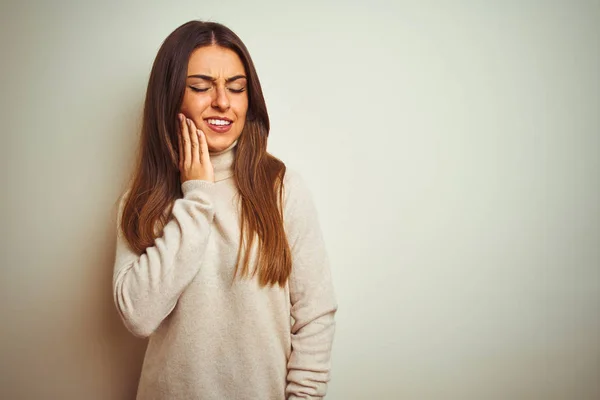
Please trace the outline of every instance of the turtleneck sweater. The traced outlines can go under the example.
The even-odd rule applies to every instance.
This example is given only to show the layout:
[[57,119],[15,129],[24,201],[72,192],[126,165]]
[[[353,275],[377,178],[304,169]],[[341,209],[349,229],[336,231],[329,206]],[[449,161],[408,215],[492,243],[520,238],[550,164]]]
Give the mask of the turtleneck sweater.
[[[262,400],[323,399],[330,379],[331,355],[337,306],[327,254],[311,193],[298,173],[288,168],[284,181],[284,226],[292,254],[292,273],[284,286],[260,286],[256,277],[234,277],[240,233],[240,211],[232,167],[237,147],[237,141],[227,149],[209,155],[215,172],[215,182],[189,180],[181,184],[183,197],[175,200],[168,221],[154,243],[140,255],[133,251],[119,229],[124,203],[129,190],[121,194],[117,214],[117,239],[112,290],[116,307],[127,329],[138,337],[149,338],[138,386],[137,399]],[[256,246],[251,249],[250,262],[254,266]]]

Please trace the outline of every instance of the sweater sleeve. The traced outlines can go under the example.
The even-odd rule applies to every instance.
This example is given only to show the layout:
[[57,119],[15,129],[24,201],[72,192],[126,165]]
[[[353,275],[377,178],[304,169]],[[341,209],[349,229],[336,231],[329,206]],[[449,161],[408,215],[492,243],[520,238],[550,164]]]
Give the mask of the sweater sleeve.
[[113,277],[113,294],[116,307],[127,329],[137,337],[149,337],[174,308],[180,295],[198,273],[210,232],[210,228],[214,215],[212,199],[213,182],[198,180],[190,180],[182,184],[183,198],[176,199],[171,210],[172,217],[165,225],[161,236],[156,238],[153,246],[148,247],[141,255],[136,254],[122,235],[120,225],[126,192],[120,198],[117,216],[117,238]]
[[326,395],[328,383],[330,379],[331,353],[335,328],[334,316],[338,307],[334,291],[327,253],[325,247],[316,209],[310,192],[302,179],[297,173],[288,171],[289,177],[286,181],[285,188],[284,218],[288,237],[292,253],[292,270],[289,282],[291,309],[293,324],[291,330],[292,351],[288,363],[288,375],[286,393],[288,400],[305,399],[321,399]]

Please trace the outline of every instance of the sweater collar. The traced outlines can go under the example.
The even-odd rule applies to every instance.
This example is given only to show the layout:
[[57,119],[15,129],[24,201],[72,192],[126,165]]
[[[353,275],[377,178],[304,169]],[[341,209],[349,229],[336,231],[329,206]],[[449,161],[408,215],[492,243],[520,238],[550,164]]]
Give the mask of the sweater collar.
[[210,159],[213,166],[215,181],[220,181],[228,178],[233,176],[233,164],[235,156],[238,140],[236,140],[227,148],[221,151],[217,152],[209,152]]

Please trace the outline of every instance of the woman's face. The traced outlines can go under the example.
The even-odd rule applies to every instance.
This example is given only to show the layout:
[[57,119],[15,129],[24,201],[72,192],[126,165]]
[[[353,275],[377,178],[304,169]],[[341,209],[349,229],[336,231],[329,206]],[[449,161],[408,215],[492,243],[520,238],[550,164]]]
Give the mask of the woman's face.
[[209,150],[214,152],[221,151],[229,147],[240,136],[244,126],[248,107],[247,80],[244,66],[236,53],[229,49],[213,45],[195,49],[189,58],[185,91],[181,111],[185,116],[193,120],[196,126],[205,133]]

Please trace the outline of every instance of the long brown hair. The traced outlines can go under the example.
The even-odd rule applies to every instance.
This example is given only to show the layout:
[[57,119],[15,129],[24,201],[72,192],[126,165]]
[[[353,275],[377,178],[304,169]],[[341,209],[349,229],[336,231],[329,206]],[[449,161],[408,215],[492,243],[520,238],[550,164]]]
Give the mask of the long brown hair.
[[[167,222],[174,201],[182,196],[178,163],[178,135],[177,116],[183,100],[188,61],[192,52],[199,47],[217,45],[233,50],[240,58],[245,68],[248,80],[248,109],[244,128],[238,140],[233,167],[234,180],[237,187],[240,201],[241,221],[240,241],[234,277],[238,275],[249,277],[258,273],[258,279],[261,286],[278,284],[283,287],[291,272],[291,252],[285,233],[283,221],[283,183],[286,170],[285,164],[266,151],[270,126],[265,102],[259,80],[249,52],[239,37],[224,25],[214,22],[190,21],[180,26],[167,37],[159,49],[152,68],[147,89],[137,159],[122,214],[120,228],[126,240],[138,254],[142,254],[148,246],[152,246]],[[255,269],[250,273],[251,248],[258,237],[258,249]]]

